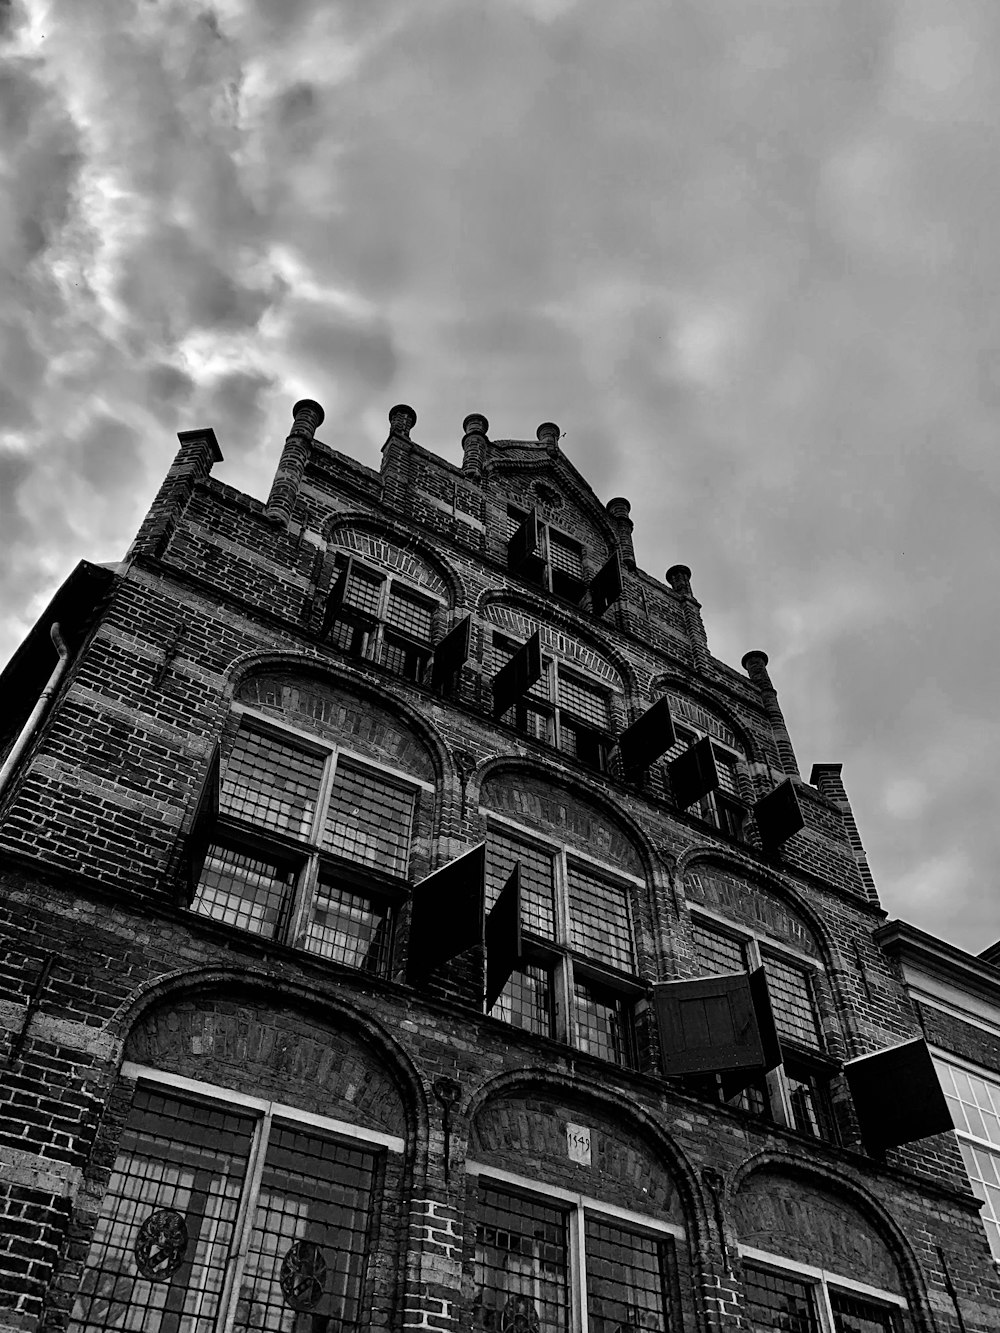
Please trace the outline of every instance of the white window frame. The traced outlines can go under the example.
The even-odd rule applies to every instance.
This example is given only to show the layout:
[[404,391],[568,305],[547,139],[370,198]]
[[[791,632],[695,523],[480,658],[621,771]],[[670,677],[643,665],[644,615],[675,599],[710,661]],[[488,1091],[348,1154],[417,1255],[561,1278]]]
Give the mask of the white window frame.
[[[552,980],[554,1017],[552,1038],[581,1050],[575,1000],[576,967],[580,965],[579,979],[620,995],[626,1003],[638,1000],[646,992],[636,973],[636,934],[631,889],[646,890],[644,879],[605,863],[567,844],[547,838],[538,831],[485,808],[480,809],[486,823],[486,840],[488,845],[491,830],[529,844],[553,858],[553,908],[554,934],[552,940],[532,934],[528,939],[532,948],[545,959]],[[626,908],[633,959],[633,971],[625,973],[599,960],[591,960],[573,947],[568,872],[568,862],[577,862],[583,868],[622,892]],[[635,1048],[634,1015],[630,1021],[629,1040]],[[636,1052],[632,1049],[633,1063],[618,1067],[633,1069]]]
[[[310,912],[320,895],[320,875],[323,864],[336,864],[337,856],[321,848],[322,831],[340,760],[386,778],[391,785],[414,794],[414,830],[418,817],[420,793],[427,793],[433,799],[434,785],[301,728],[277,721],[272,715],[234,701],[230,714],[238,720],[240,728],[270,736],[276,741],[323,757],[324,768],[317,790],[316,802],[308,835],[299,836],[278,830],[259,829],[236,816],[222,816],[225,821],[216,827],[213,842],[232,842],[239,846],[242,832],[248,835],[247,848],[271,848],[268,854],[281,863],[294,865],[294,881],[290,889],[291,901],[286,925],[277,942],[300,948],[318,958],[324,955],[305,947]],[[404,875],[397,877],[401,886],[409,877],[409,864]],[[364,897],[364,887],[359,884],[358,893]]]
[[837,1333],[830,1298],[830,1289],[850,1295],[855,1295],[903,1311],[909,1311],[908,1301],[901,1296],[821,1268],[795,1261],[749,1246],[738,1244],[738,1252],[741,1259],[782,1276],[804,1279],[813,1284],[817,1295],[816,1304],[820,1326],[824,1333]]
[[623,1223],[630,1229],[655,1237],[670,1237],[680,1242],[687,1236],[684,1227],[647,1214],[638,1213],[584,1194],[546,1183],[541,1186],[537,1177],[533,1179],[469,1158],[466,1163],[466,1174],[512,1187],[517,1192],[535,1197],[541,1202],[555,1202],[565,1205],[570,1216],[569,1231],[567,1284],[570,1295],[571,1333],[590,1333],[587,1306],[585,1224],[588,1213]]
[[[371,631],[360,630],[363,640],[359,656],[384,666],[383,653],[386,632],[406,640],[416,649],[427,653],[428,662],[434,653],[433,618],[435,610],[442,612],[448,610],[445,599],[422,586],[404,579],[397,573],[365,559],[349,548],[332,547],[333,556],[352,561],[351,574],[356,570],[381,582],[376,612],[364,612],[379,622]],[[425,641],[416,639],[389,623],[387,619],[389,597],[396,588],[401,593],[426,604],[432,613],[432,637]],[[353,605],[345,598],[344,605],[349,608]],[[420,683],[423,671],[416,677],[416,683]],[[410,679],[403,674],[402,679]]]
[[[812,999],[815,1008],[815,976],[826,973],[822,963],[814,957],[762,932],[733,922],[720,914],[702,906],[692,904],[690,914],[693,923],[701,922],[708,928],[739,942],[746,950],[745,970],[749,973],[762,966],[766,969],[767,954],[783,956],[800,970],[812,973]],[[802,1132],[796,1125],[788,1078],[783,1064],[767,1073],[766,1077],[771,1113],[777,1123],[796,1132]],[[789,1046],[789,1054],[794,1058],[801,1053],[807,1060],[811,1049]],[[825,1046],[815,1048],[821,1056],[825,1054]]]
[[[989,1085],[1000,1094],[1000,1075],[937,1046],[928,1046],[935,1065],[950,1066]],[[954,1131],[958,1139],[981,1152],[986,1153],[995,1161],[997,1170],[1000,1175],[1000,1145],[981,1137],[964,1127],[954,1124]],[[997,1237],[983,1219],[981,1211],[980,1217],[994,1260],[1000,1264],[1000,1214],[989,1220],[997,1222]],[[970,1187],[975,1191],[970,1177]]]
[[[272,1122],[300,1124],[332,1137],[352,1140],[374,1148],[401,1155],[406,1147],[403,1138],[246,1094],[178,1074],[127,1061],[122,1064],[121,1075],[140,1085],[191,1098],[221,1109],[234,1109],[249,1114],[255,1121],[246,1170],[230,1245],[230,1252],[219,1298],[219,1310],[225,1317],[219,1328],[221,1333],[231,1333],[237,1311],[239,1287],[245,1267],[265,1162],[266,1151]],[[375,1199],[372,1204],[379,1209],[383,1200]]]

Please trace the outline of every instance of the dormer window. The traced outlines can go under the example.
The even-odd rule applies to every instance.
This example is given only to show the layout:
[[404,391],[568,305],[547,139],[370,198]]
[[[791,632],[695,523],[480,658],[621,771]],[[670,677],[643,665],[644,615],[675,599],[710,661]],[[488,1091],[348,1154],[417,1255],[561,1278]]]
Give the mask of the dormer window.
[[[717,777],[717,783],[714,788],[684,807],[690,812],[730,837],[742,840],[747,816],[747,809],[740,797],[738,778],[738,766],[742,756],[689,724],[674,721],[675,744],[664,753],[668,778],[671,763],[700,744],[709,746]],[[675,789],[673,794],[679,803],[684,803],[684,794]]]
[[[508,557],[511,567],[523,578],[575,603],[579,602],[588,588],[584,572],[584,549],[581,543],[537,517],[534,510],[529,513],[510,505],[507,510],[505,536],[508,542]],[[522,541],[513,540],[520,533],[524,535]]]
[[336,559],[337,577],[328,607],[325,630],[327,639],[348,653],[378,662],[394,673],[412,681],[423,680],[433,649],[433,620],[438,601],[390,576],[365,565],[352,556],[338,555]]

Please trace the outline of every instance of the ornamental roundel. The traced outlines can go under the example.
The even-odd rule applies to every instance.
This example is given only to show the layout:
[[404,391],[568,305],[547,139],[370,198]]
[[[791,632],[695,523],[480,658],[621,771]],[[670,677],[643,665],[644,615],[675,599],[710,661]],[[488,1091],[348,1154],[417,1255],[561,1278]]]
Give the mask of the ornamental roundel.
[[538,1314],[532,1301],[524,1295],[514,1295],[509,1298],[501,1311],[500,1328],[502,1333],[539,1333],[540,1325]]
[[544,505],[551,508],[557,508],[561,506],[563,502],[560,494],[543,482],[536,482],[533,488],[535,495],[540,502]]
[[299,1311],[308,1311],[316,1306],[324,1294],[328,1269],[327,1264],[320,1247],[313,1242],[301,1241],[292,1245],[282,1260],[279,1279],[282,1292],[288,1305]]
[[136,1263],[141,1275],[151,1281],[167,1281],[183,1265],[190,1238],[184,1215],[173,1209],[159,1209],[146,1218],[138,1230],[134,1247]]

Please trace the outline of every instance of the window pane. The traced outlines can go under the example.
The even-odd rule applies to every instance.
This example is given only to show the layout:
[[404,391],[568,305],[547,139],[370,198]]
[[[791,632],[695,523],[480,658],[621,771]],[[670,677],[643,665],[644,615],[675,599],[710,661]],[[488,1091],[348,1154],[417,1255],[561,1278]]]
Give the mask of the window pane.
[[596,1056],[627,1067],[634,1067],[631,1013],[631,1006],[626,999],[603,990],[597,990],[584,982],[576,981],[574,985],[574,1005],[577,1033],[577,1047]]
[[775,1330],[781,1333],[820,1333],[813,1290],[808,1284],[786,1276],[744,1265],[744,1278],[747,1314],[754,1333],[763,1333],[767,1330]]
[[522,923],[526,929],[546,938],[554,938],[554,898],[553,853],[539,849],[491,829],[488,838],[486,872],[486,906],[488,911],[507,881],[515,865],[519,862],[521,867]]
[[381,662],[388,669],[408,680],[421,681],[429,659],[429,652],[405,640],[386,632],[383,639],[381,655]]
[[719,778],[719,786],[722,791],[735,796],[739,796],[736,768],[736,760],[733,755],[713,745],[713,753]]
[[374,616],[378,615],[383,579],[379,576],[354,566],[346,591],[345,600],[347,604]]
[[797,1066],[786,1061],[784,1066],[794,1118],[795,1127],[802,1132],[811,1134],[829,1141],[838,1141],[829,1090],[829,1078]]
[[293,876],[291,871],[249,853],[214,844],[209,850],[192,906],[193,910],[213,919],[270,937],[276,937],[283,928],[290,905]]
[[807,971],[769,953],[763,958],[776,1027],[781,1038],[802,1045],[816,1047],[821,1045],[820,1031],[813,1002],[810,975]]
[[567,866],[571,925],[571,946],[588,958],[627,971],[633,970],[634,960],[627,902],[624,891],[588,873],[578,866],[571,863]]
[[364,895],[349,890],[322,877],[318,892],[312,907],[303,946],[323,957],[379,975],[384,975],[388,958],[389,932],[388,908]]
[[588,1212],[585,1219],[585,1239],[589,1333],[618,1333],[622,1330],[637,1333],[665,1333],[675,1325],[672,1315],[672,1240],[631,1233]]
[[530,965],[514,972],[491,1011],[492,1015],[525,1030],[551,1036],[552,1025],[551,1016],[552,1006],[551,979],[548,970],[539,966]]
[[1000,1262],[1000,1195],[996,1183],[1000,1170],[1000,1154],[970,1144],[960,1138],[959,1143],[973,1192],[985,1202],[980,1215],[985,1227],[994,1259]]
[[[492,641],[492,650],[489,674],[493,677],[524,645],[500,635],[495,634]],[[543,675],[531,687],[526,697],[549,702],[551,691],[550,683],[551,669],[551,660],[543,657]],[[504,714],[504,721],[511,721],[509,714]]]
[[393,785],[376,772],[355,767],[346,761],[339,761],[337,767],[323,838],[324,848],[358,864],[405,876],[408,867],[410,839],[415,802],[414,793]]
[[374,1156],[364,1150],[275,1123],[269,1143],[245,1269],[236,1307],[235,1329],[275,1332],[302,1328],[360,1328],[360,1301],[365,1270],[375,1164]]
[[481,1182],[479,1192],[479,1209],[476,1233],[473,1328],[498,1333],[525,1328],[542,1333],[567,1333],[570,1327],[566,1214],[539,1201],[521,1198]]
[[582,579],[583,574],[582,559],[582,549],[579,544],[549,529],[548,534],[548,543],[549,557],[552,568],[563,572],[577,579]]
[[607,731],[610,727],[608,698],[606,694],[583,683],[571,676],[560,672],[558,679],[558,701],[560,706],[582,720],[599,729]]
[[400,589],[393,587],[390,592],[386,616],[387,623],[405,632],[411,637],[429,643],[432,636],[432,606]]
[[295,749],[261,733],[240,731],[223,766],[220,799],[222,812],[248,821],[258,826],[282,831],[300,837],[309,837],[325,760],[324,755]]
[[852,1294],[830,1291],[830,1298],[836,1333],[891,1333],[897,1326],[893,1310],[889,1307],[878,1305]]
[[695,919],[693,923],[693,932],[695,948],[695,964],[700,975],[724,975],[746,970],[744,948],[744,944],[735,938],[713,930]]
[[72,1333],[126,1329],[134,1333],[208,1333],[213,1330],[253,1129],[252,1119],[139,1087],[128,1117],[118,1156],[102,1206],[69,1327]]

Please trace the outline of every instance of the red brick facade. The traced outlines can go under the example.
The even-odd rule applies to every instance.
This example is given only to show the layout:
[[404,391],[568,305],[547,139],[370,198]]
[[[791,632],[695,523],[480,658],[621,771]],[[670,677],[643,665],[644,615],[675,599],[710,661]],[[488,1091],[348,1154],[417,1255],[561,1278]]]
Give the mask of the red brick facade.
[[[145,1279],[133,1256],[105,1289],[86,1285],[139,1085],[278,1122],[285,1116],[377,1162],[352,1329],[581,1328],[581,1301],[594,1299],[590,1328],[752,1329],[751,1272],[808,1287],[821,1327],[842,1300],[871,1300],[899,1330],[1000,1330],[1000,1285],[953,1134],[939,1134],[873,1155],[864,1151],[843,1063],[922,1034],[899,971],[872,938],[883,919],[837,766],[824,765],[817,787],[801,780],[762,653],[742,673],[711,658],[687,570],[664,583],[636,569],[626,502],[602,505],[558,448],[558,428],[539,427],[539,441],[489,441],[486,419],[468,417],[461,469],[416,445],[412,410],[395,407],[379,474],[311,438],[323,412],[300,403],[267,507],[210,476],[219,453],[212,431],[190,431],[108,595],[79,634],[60,690],[0,797],[0,1333],[127,1327],[129,1302],[160,1303],[164,1328],[204,1329],[176,1294],[192,1269]],[[546,978],[547,1030],[529,1030],[483,1009],[484,951],[474,944],[425,977],[408,954],[412,886],[483,840],[520,849],[527,966]],[[786,1058],[753,1093],[672,1071],[660,1042],[651,985],[763,965]],[[587,1292],[573,1246],[506,1307],[494,1293],[500,1243],[482,1219],[491,1188],[503,1199],[539,1200],[596,1247],[590,1219],[604,1217],[672,1257],[664,1297],[649,1287],[630,1316],[612,1315],[621,1281],[590,1253]],[[188,872],[206,822],[204,794],[221,747],[223,804],[234,801],[239,738],[251,733],[322,777],[287,776],[220,824],[233,856],[273,865],[274,922],[264,900],[199,897]],[[624,769],[615,739],[662,696],[679,726],[710,744],[731,785],[680,809],[666,755],[640,774]],[[364,811],[344,775],[413,812],[405,866],[378,880],[380,961],[347,956],[359,939],[317,904],[386,859],[388,815]],[[547,680],[497,719],[491,683],[504,652],[538,630]],[[741,815],[791,775],[804,826],[768,851],[751,814],[735,833],[720,814],[723,797]],[[237,1328],[320,1329],[306,1299],[256,1315],[230,1254],[218,1271]],[[450,679],[431,687],[430,653],[468,615],[469,653]],[[509,531],[532,510],[547,535],[533,563],[509,567]],[[623,589],[599,616],[583,591],[618,552]],[[330,621],[346,579],[366,571],[368,607]],[[544,1291],[567,1291],[560,1315],[538,1315]],[[808,1099],[828,1099],[828,1124],[809,1127]],[[551,873],[555,908],[525,885]]]

